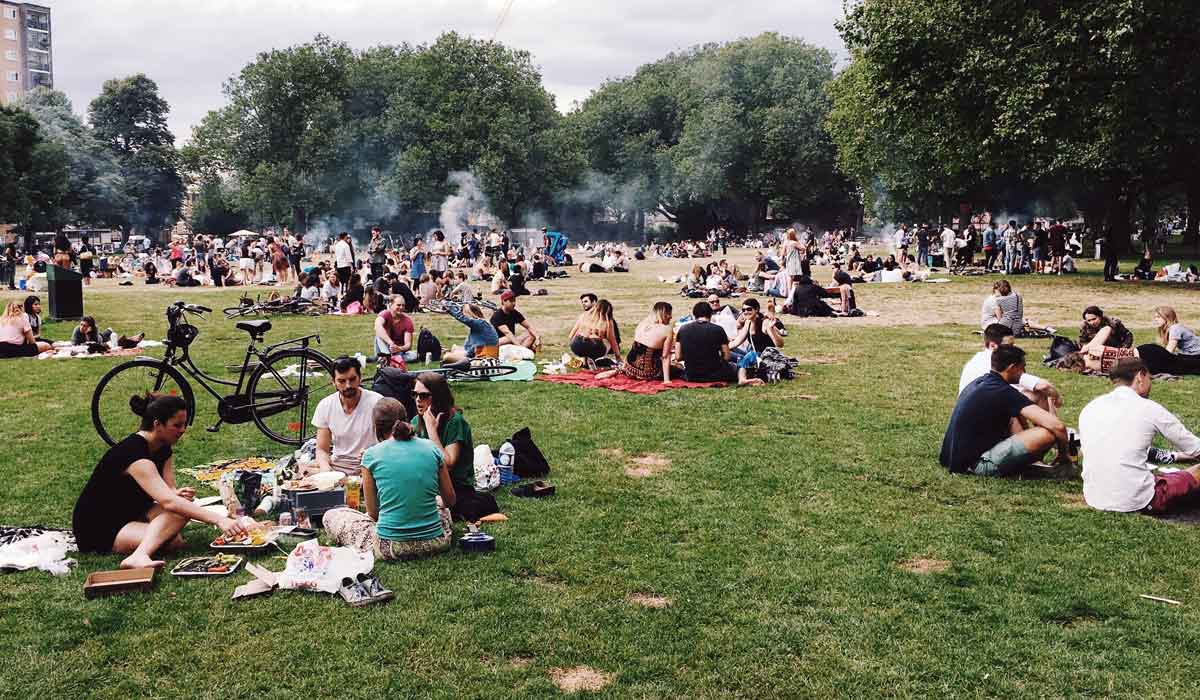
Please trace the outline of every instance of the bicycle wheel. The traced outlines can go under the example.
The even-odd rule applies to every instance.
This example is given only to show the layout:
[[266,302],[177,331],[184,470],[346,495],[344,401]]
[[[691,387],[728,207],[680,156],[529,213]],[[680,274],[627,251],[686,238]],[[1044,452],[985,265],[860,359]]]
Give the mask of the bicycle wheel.
[[251,415],[261,431],[273,440],[282,444],[298,446],[314,435],[316,430],[310,423],[318,402],[334,392],[332,361],[325,355],[310,348],[290,348],[274,353],[266,358],[255,370],[250,379],[247,390],[250,400]]
[[91,408],[93,423],[98,434],[110,447],[138,428],[138,418],[131,411],[129,404],[130,396],[148,393],[162,393],[181,396],[187,404],[188,424],[192,424],[195,414],[195,402],[191,387],[179,372],[161,361],[141,359],[121,364],[113,368],[100,379],[93,394]]

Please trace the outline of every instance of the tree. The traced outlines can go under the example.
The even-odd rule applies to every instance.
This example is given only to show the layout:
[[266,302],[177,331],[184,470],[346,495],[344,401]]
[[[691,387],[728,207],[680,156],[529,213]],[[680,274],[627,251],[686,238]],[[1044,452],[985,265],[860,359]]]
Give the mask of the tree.
[[865,184],[877,181],[890,197],[917,209],[945,210],[963,198],[987,197],[1004,188],[1070,193],[1089,220],[1113,228],[1109,240],[1120,248],[1128,246],[1131,214],[1140,194],[1160,189],[1193,170],[1197,138],[1193,126],[1200,110],[1199,82],[1191,57],[1200,27],[1200,8],[1181,0],[1074,0],[1054,3],[974,2],[967,0],[869,0],[853,3],[840,29],[853,59],[833,85],[834,107],[829,122],[843,168]]
[[108,145],[120,164],[129,200],[121,222],[123,233],[127,236],[134,227],[139,227],[152,235],[174,224],[178,217],[184,193],[184,185],[179,170],[179,156],[174,147],[174,137],[166,126],[167,102],[158,96],[157,85],[144,75],[138,74],[127,78],[106,80],[99,96],[90,103],[88,113],[96,137]]
[[62,145],[47,141],[42,137],[38,123],[28,112],[20,109],[0,106],[0,221],[14,222],[19,224],[25,236],[27,248],[31,245],[33,232],[44,227],[50,227],[55,219],[68,185],[68,161]]
[[193,231],[224,236],[245,228],[250,220],[239,204],[237,190],[233,185],[214,177],[200,182],[194,199],[189,223]]
[[73,112],[71,104],[64,93],[41,88],[26,95],[21,104],[39,123],[41,133],[46,140],[59,144],[63,148],[68,164],[68,183],[63,197],[61,210],[53,217],[54,223],[50,228],[58,228],[67,223],[119,226],[131,204],[117,158]]
[[619,182],[621,208],[658,209],[678,224],[685,235],[695,235],[719,223],[744,231],[758,226],[773,209],[780,215],[830,223],[847,214],[852,205],[852,185],[837,171],[835,149],[823,126],[831,102],[825,88],[833,77],[833,58],[828,52],[792,38],[769,33],[723,45],[705,45],[640,68],[633,77],[603,84],[570,119],[588,149],[590,166]]

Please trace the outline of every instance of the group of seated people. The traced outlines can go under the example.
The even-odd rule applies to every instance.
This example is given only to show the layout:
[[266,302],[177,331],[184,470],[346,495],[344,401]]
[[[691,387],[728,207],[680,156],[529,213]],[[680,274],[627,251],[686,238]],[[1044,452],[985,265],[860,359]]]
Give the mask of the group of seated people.
[[[361,387],[361,367],[355,358],[341,357],[334,362],[334,384],[337,391],[319,402],[312,421],[317,430],[317,469],[361,477],[366,513],[342,507],[325,512],[322,524],[335,544],[366,550],[385,560],[405,559],[445,551],[449,548],[451,518],[475,520],[490,508],[474,489],[472,430],[442,374],[419,373],[411,389],[417,415],[409,416],[402,402]],[[179,396],[147,394],[130,397],[130,408],[140,419],[140,428],[106,451],[77,500],[71,522],[80,552],[123,553],[122,568],[164,565],[157,556],[184,547],[180,532],[190,520],[212,524],[230,538],[241,538],[253,524],[196,506],[194,489],[176,487],[173,450],[188,428],[187,404]]]
[[1084,311],[1078,342],[1078,348],[1053,362],[1058,369],[1106,374],[1122,359],[1136,358],[1144,362],[1153,374],[1170,374],[1175,375],[1200,374],[1200,340],[1192,330],[1180,322],[1174,307],[1164,306],[1153,307],[1151,321],[1156,330],[1157,343],[1145,343],[1135,346],[1133,333],[1118,319],[1108,317],[1098,306],[1089,306]]
[[[983,476],[1073,478],[1077,473],[1073,458],[1070,432],[1057,415],[1063,399],[1054,385],[1026,373],[1025,351],[1014,345],[1011,327],[994,322],[984,331],[984,348],[965,365],[960,378],[959,393],[942,443],[939,460],[950,472]],[[1200,459],[1200,440],[1164,407],[1149,399],[1154,371],[1137,356],[1125,356],[1113,362],[1106,372],[1115,389],[1089,402],[1080,413],[1078,437],[1082,452],[1083,495],[1086,503],[1100,510],[1160,514],[1194,504],[1200,492],[1200,466],[1155,475],[1151,463],[1170,464]],[[1104,316],[1096,307],[1088,307],[1081,340],[1122,343],[1120,324],[1103,324]],[[1165,451],[1152,446],[1156,434],[1165,438],[1177,451]],[[1051,454],[1055,456],[1052,464],[1041,462]]]

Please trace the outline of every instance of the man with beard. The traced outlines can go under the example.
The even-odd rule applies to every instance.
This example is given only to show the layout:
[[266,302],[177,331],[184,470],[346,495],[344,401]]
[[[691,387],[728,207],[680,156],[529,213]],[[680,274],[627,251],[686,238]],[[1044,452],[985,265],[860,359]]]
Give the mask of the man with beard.
[[317,429],[317,461],[320,471],[339,471],[351,477],[360,474],[361,458],[364,451],[377,443],[373,420],[373,411],[376,403],[383,397],[379,394],[361,387],[361,366],[356,358],[342,356],[333,362],[333,380],[337,392],[322,399],[317,406],[312,422]]

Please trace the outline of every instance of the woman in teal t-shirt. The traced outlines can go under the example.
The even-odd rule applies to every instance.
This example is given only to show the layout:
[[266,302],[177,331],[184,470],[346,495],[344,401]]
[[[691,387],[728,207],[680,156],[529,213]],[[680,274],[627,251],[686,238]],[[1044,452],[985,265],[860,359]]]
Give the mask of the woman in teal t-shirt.
[[455,492],[442,448],[433,441],[416,437],[401,402],[385,397],[374,406],[373,419],[378,443],[363,453],[361,471],[366,514],[347,508],[330,509],[323,517],[323,525],[331,539],[337,544],[372,552],[383,560],[407,559],[439,553],[449,549],[451,538],[451,518],[449,510],[438,503],[439,495],[446,507],[455,504]]

